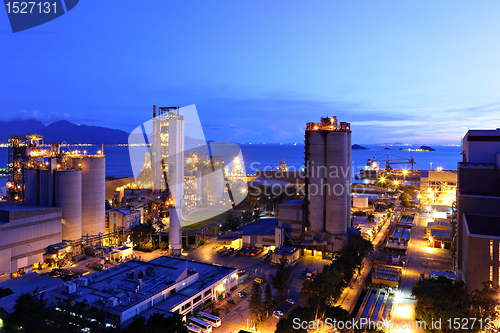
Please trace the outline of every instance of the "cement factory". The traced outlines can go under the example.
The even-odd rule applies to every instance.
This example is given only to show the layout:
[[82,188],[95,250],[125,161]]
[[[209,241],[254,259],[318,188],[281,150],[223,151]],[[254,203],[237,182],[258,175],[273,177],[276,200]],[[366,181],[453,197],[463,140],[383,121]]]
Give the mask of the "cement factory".
[[105,157],[101,148],[94,156],[85,151],[73,150],[63,151],[57,143],[51,144],[49,149],[44,145],[42,135],[29,135],[9,137],[9,179],[7,183],[7,202],[0,202],[0,210],[5,222],[0,229],[12,237],[1,237],[3,252],[10,252],[2,256],[1,274],[6,274],[29,271],[35,265],[41,265],[44,261],[44,255],[49,247],[60,248],[72,255],[80,254],[84,246],[96,243],[105,244]]
[[184,136],[185,121],[179,107],[158,107],[153,107],[153,126],[150,150],[144,154],[143,168],[135,179],[115,187],[110,198],[109,190],[114,181],[106,182],[105,157],[103,147],[95,153],[88,152],[85,146],[80,146],[79,150],[71,149],[67,145],[55,143],[47,145],[39,134],[9,137],[8,165],[7,202],[0,202],[0,211],[4,224],[0,226],[0,231],[9,236],[0,239],[2,251],[0,273],[14,276],[21,275],[41,266],[48,260],[67,264],[83,253],[105,253],[125,244],[132,227],[150,220],[163,222],[169,229],[169,254],[180,255],[182,247],[181,222],[184,214],[205,211],[204,219],[231,209],[244,199],[247,184],[240,150],[231,150],[231,162],[226,166],[223,156],[212,156],[221,150],[216,142],[185,153]]

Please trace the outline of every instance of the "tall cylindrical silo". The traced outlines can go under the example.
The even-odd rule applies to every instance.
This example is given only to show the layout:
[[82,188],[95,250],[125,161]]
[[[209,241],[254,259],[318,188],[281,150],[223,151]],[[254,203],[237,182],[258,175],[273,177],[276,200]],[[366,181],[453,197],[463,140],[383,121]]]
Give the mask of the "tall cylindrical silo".
[[82,236],[103,234],[105,231],[105,159],[104,155],[99,156],[93,155],[72,157],[72,164],[74,168],[81,168],[82,176],[82,193],[81,197],[82,215]]
[[[326,165],[328,172],[326,180],[327,183],[325,196],[326,198],[326,232],[338,235],[347,233],[348,218],[350,220],[350,169],[349,156],[350,146],[348,147],[348,133],[341,131],[332,131],[327,134],[327,144]],[[349,209],[349,215],[346,214]]]
[[310,231],[317,232],[324,232],[324,197],[323,192],[325,173],[325,142],[323,133],[315,131],[308,131],[306,134],[306,143],[308,146],[306,150],[309,156],[306,156],[308,164],[306,166],[308,173],[308,180],[307,199],[309,203],[308,206],[308,217],[310,225]]
[[180,209],[176,209],[175,207],[171,206],[169,210],[169,245],[171,254],[176,255],[181,253],[182,245],[182,238],[181,223],[179,217]]
[[40,203],[39,198],[39,169],[25,169],[25,200],[26,204],[34,205],[38,205]]
[[55,171],[55,185],[56,189],[55,202],[56,206],[62,209],[62,239],[67,240],[79,240],[82,236],[82,174],[80,170]]
[[51,207],[54,206],[54,171],[48,170],[39,170],[39,204],[42,206],[47,206]]
[[348,181],[346,185],[346,190],[348,194],[347,199],[346,211],[347,221],[347,227],[351,227],[351,181],[353,173],[352,159],[352,155],[351,136],[350,125],[348,125],[348,132],[347,130],[346,135],[347,147],[346,145],[347,153],[347,165],[349,169],[349,172]]

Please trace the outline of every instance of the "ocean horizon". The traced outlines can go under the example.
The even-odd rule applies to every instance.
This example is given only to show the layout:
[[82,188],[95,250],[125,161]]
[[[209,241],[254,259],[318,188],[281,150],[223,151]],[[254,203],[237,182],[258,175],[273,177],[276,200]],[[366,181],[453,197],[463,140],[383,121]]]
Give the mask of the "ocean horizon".
[[[352,149],[352,168],[351,177],[354,182],[354,174],[367,165],[367,160],[374,158],[380,162],[380,167],[383,168],[388,154],[391,161],[397,161],[401,164],[392,164],[393,169],[411,169],[411,164],[406,161],[412,156],[415,161],[414,169],[426,170],[431,168],[431,162],[433,170],[439,167],[445,170],[456,170],[458,162],[462,160],[460,146],[443,146],[433,145],[434,151],[414,151],[419,145],[384,146],[380,145],[363,145],[366,149]],[[277,168],[280,158],[284,158],[288,167],[293,170],[300,170],[304,165],[304,144],[239,144],[244,162],[246,174],[254,174],[257,168],[262,171]],[[132,177],[133,173],[128,152],[128,145],[114,145],[112,146],[104,146],[104,153],[106,157],[106,176],[123,177]],[[0,151],[0,167],[7,167],[8,159],[8,148],[2,147]],[[100,145],[86,147],[89,153],[102,149]],[[5,184],[7,178],[0,178],[0,186]]]

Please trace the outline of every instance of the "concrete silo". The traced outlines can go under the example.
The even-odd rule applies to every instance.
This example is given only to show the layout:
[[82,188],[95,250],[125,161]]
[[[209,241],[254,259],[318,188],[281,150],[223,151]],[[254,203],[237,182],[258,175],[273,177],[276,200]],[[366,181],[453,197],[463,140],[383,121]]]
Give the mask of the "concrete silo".
[[38,205],[39,203],[39,169],[25,169],[25,203],[32,205]]
[[326,232],[337,235],[346,233],[350,218],[350,178],[351,174],[350,165],[350,156],[351,146],[350,133],[343,131],[332,131],[327,134],[326,166],[329,173],[326,178],[328,195],[326,195],[326,211],[325,220]]
[[69,169],[69,170],[55,171],[55,205],[62,209],[62,240],[79,240],[82,236],[82,172],[79,170]]
[[336,117],[321,118],[321,123],[307,123],[305,135],[305,164],[307,173],[306,180],[306,203],[307,207],[306,214],[306,222],[309,227],[308,231],[315,232],[321,232],[333,235],[345,235],[350,224],[351,158],[351,137],[350,124],[342,122],[338,125]]
[[308,175],[306,187],[307,194],[308,212],[309,231],[318,232],[324,232],[325,197],[322,194],[324,188],[325,178],[325,139],[324,134],[318,131],[310,131],[306,133],[306,170]]
[[72,167],[81,169],[81,177],[82,181],[81,190],[82,228],[82,236],[91,236],[105,233],[105,159],[104,155],[71,155]]

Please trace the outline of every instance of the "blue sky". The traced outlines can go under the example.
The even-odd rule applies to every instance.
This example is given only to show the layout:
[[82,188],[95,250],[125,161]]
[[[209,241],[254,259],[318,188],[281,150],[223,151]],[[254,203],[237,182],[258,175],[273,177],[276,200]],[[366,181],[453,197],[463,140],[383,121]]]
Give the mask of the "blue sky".
[[46,124],[63,118],[73,122],[121,129],[129,132],[151,117],[152,105],[181,106],[196,104],[207,139],[237,142],[302,142],[305,122],[319,121],[320,116],[338,116],[340,121],[352,122],[353,142],[363,143],[402,142],[456,144],[469,128],[500,128],[500,1],[400,1],[369,0],[365,1],[224,0],[84,0],[62,17],[35,28],[12,34],[5,11],[0,10],[0,121],[35,117]]

